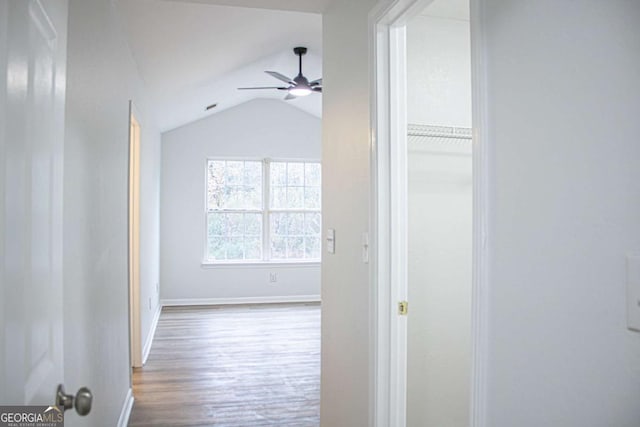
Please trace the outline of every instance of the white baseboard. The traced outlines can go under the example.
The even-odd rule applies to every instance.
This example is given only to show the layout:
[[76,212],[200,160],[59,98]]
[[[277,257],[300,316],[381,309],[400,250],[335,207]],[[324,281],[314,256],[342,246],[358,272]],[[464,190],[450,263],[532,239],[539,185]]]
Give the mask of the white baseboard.
[[146,364],[151,348],[157,327],[159,318],[161,312],[162,304],[158,304],[156,308],[156,312],[154,314],[148,335],[147,335],[145,343],[143,348],[142,361],[142,365]]
[[134,399],[131,388],[129,388],[122,407],[120,415],[118,420],[117,427],[127,427],[131,413],[133,407]]
[[318,302],[322,301],[320,295],[297,295],[295,296],[275,296],[253,297],[219,298],[197,298],[175,299],[161,299],[161,306],[179,306],[202,305],[225,305],[248,304],[288,303]]

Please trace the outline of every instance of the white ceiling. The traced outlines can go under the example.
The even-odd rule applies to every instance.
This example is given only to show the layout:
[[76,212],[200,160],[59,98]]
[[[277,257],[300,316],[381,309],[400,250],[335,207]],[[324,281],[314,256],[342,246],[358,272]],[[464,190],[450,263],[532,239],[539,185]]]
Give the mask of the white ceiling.
[[435,0],[427,6],[423,11],[421,15],[469,21],[470,19],[470,9],[469,0]]
[[[177,0],[119,0],[118,6],[133,55],[145,84],[151,95],[160,129],[166,131],[255,98],[283,98],[286,92],[273,90],[239,91],[236,87],[257,86],[279,86],[281,82],[265,74],[265,70],[277,71],[291,77],[297,75],[297,58],[292,51],[293,46],[307,46],[310,52],[303,59],[303,73],[311,80],[321,77],[322,37],[321,14],[313,13],[226,6],[212,3],[230,3],[248,6],[255,4],[285,7],[294,2],[300,9],[311,10],[326,2],[307,0],[201,0],[197,1]],[[312,94],[289,102],[293,105],[319,117],[321,113],[321,94]],[[203,109],[211,103],[218,103],[218,107],[208,112]]]
[[172,0],[178,2],[185,2],[209,4],[256,8],[277,10],[294,11],[316,13],[322,13],[332,0]]

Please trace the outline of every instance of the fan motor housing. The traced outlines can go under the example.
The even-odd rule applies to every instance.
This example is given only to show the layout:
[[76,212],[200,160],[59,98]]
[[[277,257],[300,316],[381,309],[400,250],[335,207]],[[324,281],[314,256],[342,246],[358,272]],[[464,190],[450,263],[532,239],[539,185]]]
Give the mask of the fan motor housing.
[[305,55],[307,52],[307,48],[305,47],[295,47],[293,48],[294,54],[299,55]]

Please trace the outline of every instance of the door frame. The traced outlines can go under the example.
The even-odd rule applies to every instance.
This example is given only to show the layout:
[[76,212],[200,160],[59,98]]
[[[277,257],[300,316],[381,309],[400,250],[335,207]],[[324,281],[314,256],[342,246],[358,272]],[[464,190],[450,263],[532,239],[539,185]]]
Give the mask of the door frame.
[[141,329],[140,272],[140,159],[141,127],[137,117],[140,117],[132,101],[129,101],[129,158],[128,181],[128,272],[129,294],[129,326],[130,348],[130,367],[139,367],[143,366]]
[[[406,22],[434,0],[381,0],[369,15],[371,87],[371,200],[372,258],[370,273],[373,292],[371,300],[371,370],[370,417],[374,427],[406,427],[406,403],[407,317],[398,315],[397,304],[407,297],[407,266],[406,262],[407,220],[406,204],[407,200],[406,105]],[[470,400],[470,427],[483,427],[487,425],[486,417],[488,340],[488,287],[489,259],[488,255],[489,207],[489,160],[487,122],[487,102],[485,54],[485,40],[480,0],[470,0],[472,100],[473,167],[472,324],[472,338]]]

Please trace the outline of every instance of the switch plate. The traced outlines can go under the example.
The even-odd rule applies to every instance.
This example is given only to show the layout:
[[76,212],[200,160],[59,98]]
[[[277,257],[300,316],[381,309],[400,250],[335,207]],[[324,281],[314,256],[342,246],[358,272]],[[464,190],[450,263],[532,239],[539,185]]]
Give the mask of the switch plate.
[[635,253],[631,254],[627,254],[626,261],[627,302],[627,325],[628,329],[640,332],[640,253]]
[[369,234],[365,231],[362,236],[362,260],[365,264],[369,262]]
[[326,238],[327,250],[328,253],[335,254],[335,229],[328,229]]

